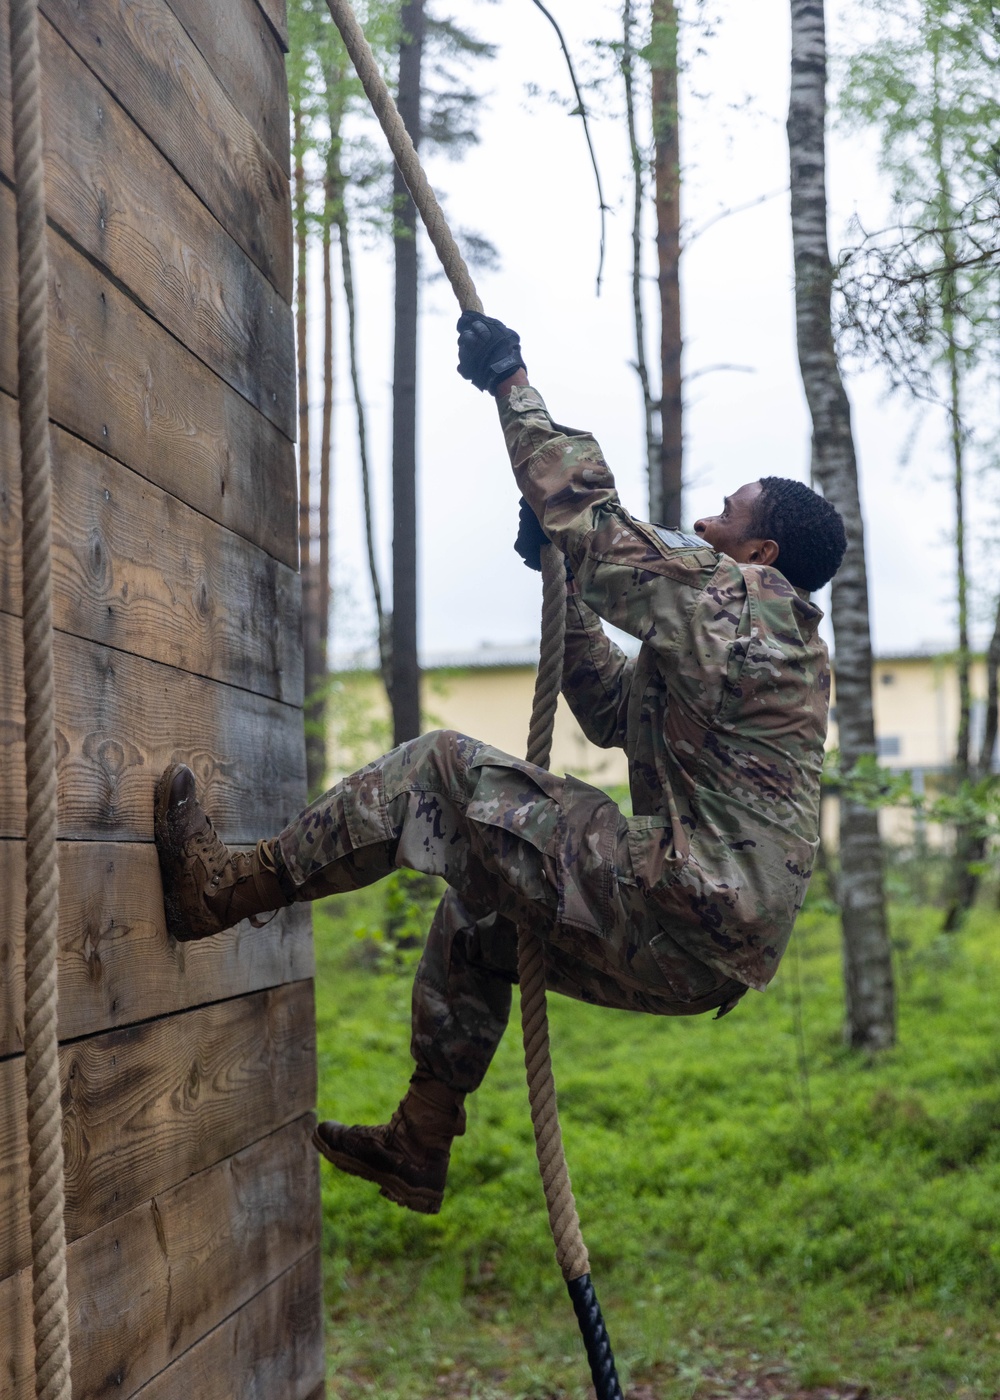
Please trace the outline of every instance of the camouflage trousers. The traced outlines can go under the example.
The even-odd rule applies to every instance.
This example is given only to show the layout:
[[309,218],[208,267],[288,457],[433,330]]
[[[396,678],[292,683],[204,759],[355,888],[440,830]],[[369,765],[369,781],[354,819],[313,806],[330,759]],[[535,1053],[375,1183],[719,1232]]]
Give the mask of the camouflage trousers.
[[608,795],[574,778],[561,778],[459,733],[439,731],[404,744],[338,783],[297,817],[275,840],[279,876],[290,899],[312,899],[369,885],[401,866],[442,877],[450,887],[436,910],[414,984],[411,1049],[416,1063],[459,1091],[470,1092],[480,1084],[506,1027],[517,973],[517,927],[527,923],[543,940],[548,988],[592,1004],[663,1015],[690,1015],[734,1006],[747,988],[701,962],[661,928],[631,872],[625,819]]

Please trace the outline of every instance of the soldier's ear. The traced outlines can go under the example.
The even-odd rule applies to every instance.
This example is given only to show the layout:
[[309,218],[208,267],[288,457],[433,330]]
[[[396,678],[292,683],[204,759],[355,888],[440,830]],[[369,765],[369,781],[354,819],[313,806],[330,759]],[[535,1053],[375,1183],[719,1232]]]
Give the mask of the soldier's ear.
[[779,545],[772,539],[756,540],[749,556],[749,562],[769,567],[775,563],[779,555]]

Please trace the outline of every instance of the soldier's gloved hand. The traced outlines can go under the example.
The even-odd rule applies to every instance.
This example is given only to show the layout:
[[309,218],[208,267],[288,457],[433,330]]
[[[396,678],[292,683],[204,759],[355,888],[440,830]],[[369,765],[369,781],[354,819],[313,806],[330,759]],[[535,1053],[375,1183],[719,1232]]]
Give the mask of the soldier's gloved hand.
[[514,543],[515,550],[530,569],[541,572],[541,549],[549,540],[528,502],[522,497],[520,503],[518,533]]
[[[522,496],[519,509],[519,529],[514,544],[515,551],[520,555],[526,566],[541,573],[541,548],[551,542],[539,523],[532,509]],[[564,557],[565,573],[568,586],[572,585],[575,580],[568,557]]]
[[458,373],[482,391],[495,392],[498,385],[517,370],[526,368],[521,356],[519,336],[500,321],[479,312],[462,312],[457,324],[459,358]]

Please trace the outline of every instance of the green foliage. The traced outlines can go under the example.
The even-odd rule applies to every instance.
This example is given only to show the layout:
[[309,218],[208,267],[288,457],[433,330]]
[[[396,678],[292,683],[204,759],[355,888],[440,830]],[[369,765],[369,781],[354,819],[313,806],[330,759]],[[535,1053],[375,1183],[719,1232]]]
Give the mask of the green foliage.
[[845,301],[841,327],[847,348],[882,363],[893,383],[929,400],[944,399],[935,388],[934,369],[953,358],[957,373],[975,369],[994,345],[1000,328],[995,291],[1000,223],[1000,86],[997,82],[1000,42],[993,5],[976,0],[869,0],[858,11],[859,31],[871,35],[846,61],[839,101],[842,120],[851,127],[873,127],[880,137],[882,170],[891,180],[895,215],[892,229],[865,234],[861,244],[842,256],[840,286]]
[[344,673],[330,677],[327,705],[327,722],[330,741],[330,760],[335,775],[350,773],[393,747],[391,719],[379,683],[366,672],[352,674]]
[[441,880],[402,867],[389,876],[380,886],[382,906],[374,920],[358,924],[353,928],[354,937],[365,946],[365,962],[379,971],[397,973],[402,970],[412,975],[418,964],[431,920],[444,888]]
[[[864,1380],[876,1397],[993,1396],[998,1365],[995,1310],[1000,1299],[1000,1255],[994,1226],[1000,1201],[1000,924],[979,910],[959,939],[938,936],[933,911],[897,907],[891,919],[899,982],[900,1047],[874,1062],[843,1047],[838,928],[819,896],[800,916],[793,953],[766,996],[752,994],[723,1021],[646,1018],[551,998],[552,1040],[567,1152],[598,1286],[623,1376],[665,1400],[700,1395],[699,1377],[787,1367],[789,1386]],[[468,1100],[469,1133],[456,1143],[448,1194],[440,1217],[419,1217],[385,1203],[374,1188],[323,1168],[331,1395],[583,1396],[585,1371],[574,1324],[552,1256],[532,1144],[517,1029],[512,1025],[482,1090]],[[348,931],[359,915],[370,925],[385,916],[375,888],[317,910],[320,1114],[355,1121],[386,1121],[408,1079],[409,969],[367,970]]]
[[990,774],[976,781],[969,780],[958,783],[950,790],[929,792],[915,788],[911,772],[885,769],[873,756],[862,756],[847,774],[841,773],[839,749],[830,749],[825,757],[822,783],[824,791],[871,808],[895,807],[909,809],[919,820],[961,830],[975,837],[1000,838],[1000,774]]

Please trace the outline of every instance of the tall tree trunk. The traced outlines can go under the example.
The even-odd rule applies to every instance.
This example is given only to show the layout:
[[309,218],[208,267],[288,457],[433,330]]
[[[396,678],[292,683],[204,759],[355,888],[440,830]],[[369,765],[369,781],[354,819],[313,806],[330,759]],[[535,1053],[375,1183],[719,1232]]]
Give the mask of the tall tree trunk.
[[997,681],[1000,674],[1000,600],[998,600],[993,632],[986,656],[987,694],[984,721],[984,728],[978,763],[977,778],[983,779],[989,776],[993,767],[993,759],[998,737],[998,719],[1000,715],[1000,686]]
[[653,0],[650,53],[658,273],[661,319],[661,371],[659,476],[653,520],[669,526],[681,525],[682,492],[682,395],[681,364],[682,344],[679,270],[680,248],[680,172],[678,90],[678,18],[675,0]]
[[363,499],[366,551],[377,624],[380,667],[387,693],[391,693],[391,638],[389,634],[389,621],[385,612],[375,549],[371,477],[367,446],[366,417],[360,379],[360,369],[357,342],[357,310],[350,245],[348,216],[343,194],[343,181],[341,176],[338,180],[340,193],[335,208],[341,252],[342,277],[347,308],[349,365],[355,409]]
[[[971,829],[960,827],[957,833],[956,867],[953,896],[944,921],[944,931],[953,931],[960,926],[963,916],[975,903],[981,881],[980,871],[987,855],[988,837],[981,822]],[[987,692],[982,740],[975,764],[970,764],[970,778],[978,784],[987,782],[991,776],[998,735],[998,708],[1000,661],[1000,601],[998,603],[993,632],[986,656]]]
[[950,442],[952,453],[955,512],[956,590],[958,633],[957,676],[959,695],[959,720],[956,744],[956,773],[960,782],[968,779],[970,772],[971,698],[971,655],[968,624],[968,580],[966,567],[964,489],[964,431],[960,393],[959,351],[953,331],[949,331],[947,351],[950,387]]
[[[395,248],[395,295],[392,470],[393,525],[392,658],[392,703],[394,742],[399,744],[420,734],[420,678],[417,645],[416,412],[416,373],[418,294],[417,212],[397,168],[394,172]],[[401,10],[401,34],[397,104],[415,146],[419,148],[421,73],[424,21],[424,0],[405,0]]]
[[[844,562],[833,583],[832,617],[836,639],[836,687],[843,771],[850,772],[860,758],[876,755],[872,700],[872,659],[863,532],[849,402],[842,382],[831,330],[832,271],[828,246],[825,177],[826,54],[824,0],[791,0],[792,56],[788,129],[798,357],[812,424],[812,470],[814,479],[843,516],[849,545]],[[844,797],[840,805],[840,878],[836,884],[842,919],[848,1039],[853,1047],[878,1051],[895,1043],[894,985],[886,917],[882,852],[876,812]]]
[[299,533],[303,628],[305,704],[304,710],[308,791],[313,795],[321,788],[326,768],[322,727],[324,670],[321,655],[316,571],[311,548],[309,397],[308,384],[306,320],[307,294],[307,192],[304,165],[304,134],[301,103],[296,100],[293,111],[296,254],[296,318],[299,462]]
[[328,652],[331,598],[330,572],[332,455],[334,350],[333,343],[333,325],[334,311],[331,260],[332,256],[331,239],[333,182],[328,171],[325,183],[325,201],[322,241],[324,320],[323,369],[323,396],[320,464],[318,579],[318,603],[321,652],[324,668],[328,666]]
[[[956,662],[959,697],[959,711],[955,755],[955,777],[960,790],[973,777],[970,750],[971,718],[971,658],[968,627],[968,584],[965,555],[964,445],[961,385],[961,349],[958,338],[957,289],[954,272],[946,278],[943,289],[942,324],[948,385],[949,438],[952,458],[955,519],[955,559],[958,644]],[[940,31],[934,15],[925,15],[926,28],[931,37],[933,98],[931,146],[937,180],[942,258],[945,266],[955,266],[956,252],[950,230],[956,218],[951,196],[951,179],[946,155],[941,104],[941,72]],[[956,931],[975,898],[979,879],[970,868],[983,853],[976,829],[963,821],[956,825],[948,904],[943,924],[944,931]]]
[[[959,699],[959,714],[955,756],[955,776],[960,789],[968,785],[974,774],[970,751],[971,727],[971,653],[968,628],[968,585],[965,557],[964,469],[964,432],[962,420],[960,358],[953,317],[945,311],[946,357],[949,379],[949,411],[955,509],[955,551],[958,640],[956,664]],[[955,830],[955,847],[949,884],[949,899],[942,927],[945,932],[953,932],[961,926],[965,915],[975,901],[979,880],[974,868],[984,855],[985,845],[974,826],[959,820]]]
[[295,151],[294,182],[296,245],[296,328],[299,469],[299,532],[300,566],[304,583],[310,557],[310,481],[309,470],[310,458],[308,377],[306,320],[307,298],[307,221],[303,125],[300,105],[296,104],[293,111],[293,135]]
[[636,131],[635,106],[635,52],[633,38],[635,20],[631,0],[625,0],[623,11],[623,39],[621,63],[626,103],[627,128],[633,177],[632,257],[632,295],[636,350],[635,367],[642,393],[650,519],[657,520],[662,493],[660,482],[660,442],[656,433],[655,418],[658,406],[651,393],[646,355],[642,289],[642,219],[645,191],[645,162]]
[[[340,246],[341,272],[347,316],[348,361],[355,411],[363,500],[366,551],[378,632],[378,650],[381,674],[387,693],[391,694],[391,642],[388,619],[385,611],[375,549],[371,478],[368,454],[366,416],[361,387],[357,332],[357,307],[350,242],[349,218],[346,200],[346,183],[341,162],[341,141],[331,142],[329,174],[330,182],[329,196],[331,217],[336,226]],[[339,131],[342,113],[340,107],[331,101],[329,115],[330,127]],[[332,76],[331,89],[339,93],[344,77],[343,71],[339,70]]]

